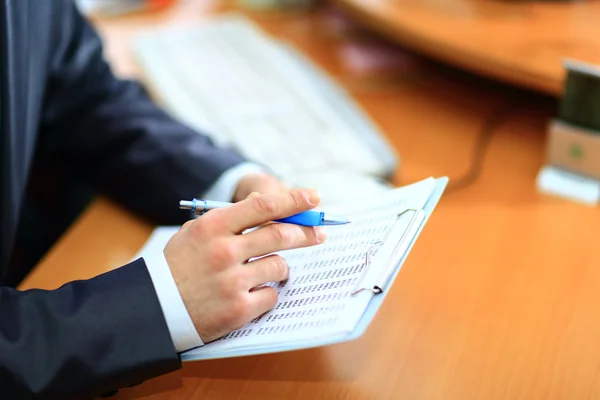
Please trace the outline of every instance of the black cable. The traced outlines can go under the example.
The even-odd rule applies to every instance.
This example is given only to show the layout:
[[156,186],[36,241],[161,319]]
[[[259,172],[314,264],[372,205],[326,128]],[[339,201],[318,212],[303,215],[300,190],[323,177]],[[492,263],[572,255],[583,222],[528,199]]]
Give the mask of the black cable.
[[513,112],[515,108],[514,102],[510,102],[501,106],[491,113],[483,122],[479,131],[473,154],[473,159],[467,172],[460,178],[456,180],[450,178],[446,193],[464,188],[474,183],[479,177],[481,173],[485,157],[486,151],[497,128],[503,124]]

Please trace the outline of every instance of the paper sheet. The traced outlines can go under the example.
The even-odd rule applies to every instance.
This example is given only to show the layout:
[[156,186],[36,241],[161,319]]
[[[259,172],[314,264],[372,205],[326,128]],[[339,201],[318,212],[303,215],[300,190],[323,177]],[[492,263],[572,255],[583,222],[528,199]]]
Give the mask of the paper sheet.
[[[239,347],[258,346],[310,338],[321,337],[351,330],[359,320],[370,299],[370,295],[349,296],[365,270],[365,255],[372,243],[383,239],[397,221],[397,214],[407,208],[423,208],[433,189],[436,180],[428,179],[372,199],[367,203],[336,207],[327,211],[349,217],[352,223],[344,226],[328,227],[328,239],[324,244],[308,248],[280,252],[290,266],[290,279],[284,284],[270,284],[279,292],[279,302],[274,309],[245,325],[242,329],[232,332],[219,340],[191,352],[210,352]],[[153,255],[153,248],[162,249],[172,234],[176,233],[176,228],[158,228],[140,255],[145,257]],[[372,264],[371,268],[383,268],[383,265]]]

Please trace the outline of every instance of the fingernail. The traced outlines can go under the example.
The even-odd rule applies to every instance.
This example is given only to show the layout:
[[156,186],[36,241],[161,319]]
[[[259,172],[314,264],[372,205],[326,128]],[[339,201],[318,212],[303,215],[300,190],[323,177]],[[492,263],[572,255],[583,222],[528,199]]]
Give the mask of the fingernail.
[[315,231],[317,239],[318,242],[321,243],[325,241],[327,237],[327,233],[325,232],[324,228],[320,227],[315,227]]
[[309,202],[313,205],[317,205],[320,201],[320,197],[317,191],[313,189],[310,189],[306,191],[306,192]]

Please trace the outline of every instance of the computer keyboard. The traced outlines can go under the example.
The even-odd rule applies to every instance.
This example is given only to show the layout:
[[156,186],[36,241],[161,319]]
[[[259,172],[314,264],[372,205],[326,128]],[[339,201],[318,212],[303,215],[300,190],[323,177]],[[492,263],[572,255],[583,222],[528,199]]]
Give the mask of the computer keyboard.
[[217,144],[234,148],[249,159],[262,164],[284,177],[296,174],[317,173],[329,170],[341,170],[387,178],[397,169],[398,157],[375,126],[342,88],[298,52],[285,44],[270,37],[247,18],[235,15],[219,17],[194,26],[159,28],[141,35],[134,43],[134,49],[149,87],[165,108],[177,118],[212,138]]

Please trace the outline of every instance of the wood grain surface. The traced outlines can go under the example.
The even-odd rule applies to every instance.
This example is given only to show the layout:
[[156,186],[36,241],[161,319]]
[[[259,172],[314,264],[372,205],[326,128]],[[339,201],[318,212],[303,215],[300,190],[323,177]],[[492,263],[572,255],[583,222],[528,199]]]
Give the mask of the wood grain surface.
[[569,58],[600,64],[600,37],[597,33],[600,22],[600,1],[521,1],[499,0],[332,0],[359,21],[401,44],[462,68],[553,95],[561,95],[564,76],[563,60]]

